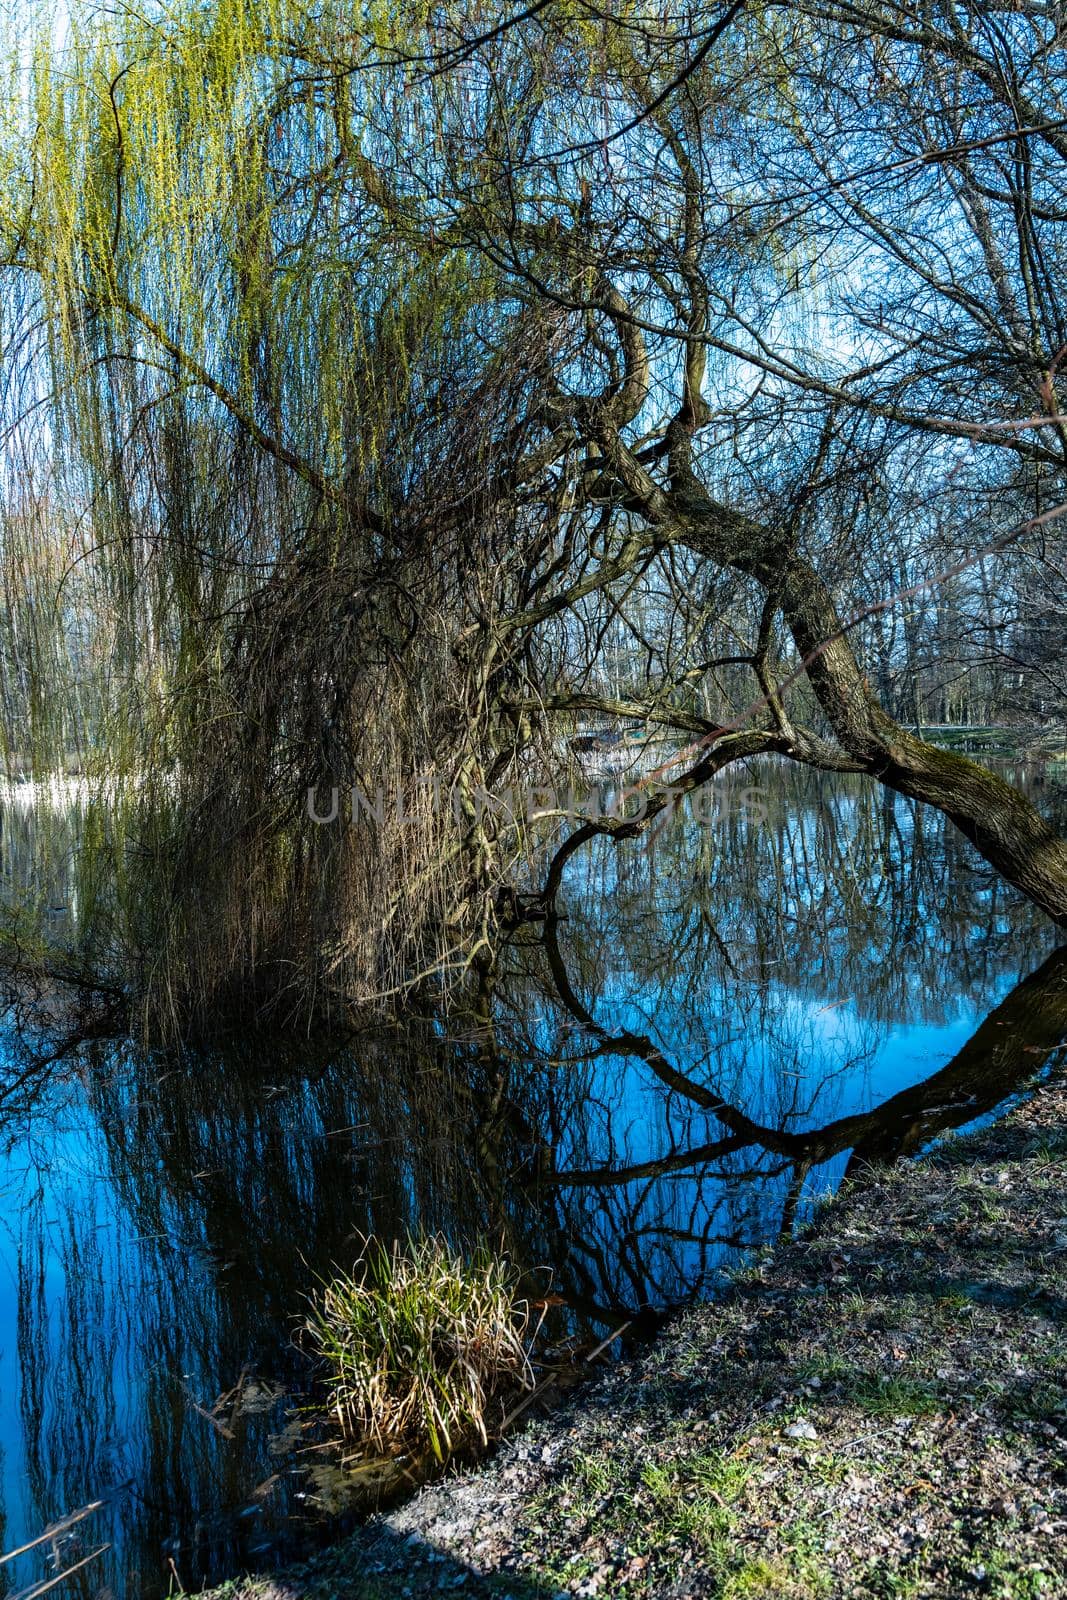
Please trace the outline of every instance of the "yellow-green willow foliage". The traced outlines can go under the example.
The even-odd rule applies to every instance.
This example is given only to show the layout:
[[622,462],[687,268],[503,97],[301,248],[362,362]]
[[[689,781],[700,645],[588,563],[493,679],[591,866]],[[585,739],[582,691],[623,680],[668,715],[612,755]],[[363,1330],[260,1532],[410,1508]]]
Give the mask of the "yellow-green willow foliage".
[[[448,196],[479,182],[466,153],[467,137],[488,114],[484,88],[451,81],[439,89],[397,58],[434,52],[438,37],[418,8],[217,2],[115,14],[76,10],[11,40],[4,66],[12,89],[0,152],[7,494],[2,544],[5,736],[9,770],[43,775],[74,764],[88,779],[75,900],[86,969],[128,986],[151,1030],[214,1023],[225,1006],[305,1018],[331,1001],[400,992],[414,976],[463,970],[488,916],[487,834],[450,805],[452,784],[474,785],[487,718],[484,674],[452,653],[469,604],[493,605],[488,540],[500,539],[499,510],[481,502],[494,454],[492,392],[508,386],[509,316],[486,258],[434,234],[449,227]],[[330,827],[308,821],[305,796],[342,788],[342,816]],[[352,784],[376,807],[355,830],[344,818]],[[482,878],[473,919],[447,920]],[[446,800],[427,801],[429,776]]]
[[[614,382],[586,319],[567,310],[567,295],[592,283],[577,245],[594,179],[614,197],[621,169],[605,144],[691,54],[705,16],[622,1],[606,17],[578,2],[546,8],[535,30],[502,26],[498,9],[358,0],[181,0],[134,9],[64,11],[10,40],[3,67],[13,89],[0,143],[5,515],[3,542],[6,748],[40,774],[74,758],[90,780],[77,900],[85,966],[131,988],[146,1028],[165,1032],[252,1008],[300,1022],[331,1006],[395,995],[490,959],[495,894],[525,836],[479,807],[478,790],[536,776],[529,715],[508,710],[546,670],[525,633],[502,635],[497,621],[530,604],[537,568],[565,577],[575,548],[569,461],[553,409],[559,391]],[[619,215],[667,215],[678,194],[649,156]],[[342,816],[330,826],[308,820],[308,788],[325,809],[336,785]],[[548,642],[549,671],[563,671],[567,642],[558,629]],[[351,785],[369,799],[356,827],[344,821]]]

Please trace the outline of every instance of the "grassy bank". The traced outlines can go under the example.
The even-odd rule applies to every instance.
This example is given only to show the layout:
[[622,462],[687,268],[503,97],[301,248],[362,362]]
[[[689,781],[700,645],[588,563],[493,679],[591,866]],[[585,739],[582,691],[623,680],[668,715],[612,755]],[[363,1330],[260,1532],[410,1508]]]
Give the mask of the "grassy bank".
[[451,1593],[522,1600],[567,1595],[683,1600],[687,1597],[913,1597],[982,1594],[1023,1599],[1067,1595],[1067,1082],[1058,1077],[997,1126],[947,1143],[923,1162],[872,1173],[849,1187],[806,1236],[756,1264],[724,1302],[686,1314],[642,1359],[608,1372],[565,1409],[535,1423],[482,1470],[441,1482],[312,1563],[280,1577],[235,1582],[215,1592],[215,1600],[372,1600]]

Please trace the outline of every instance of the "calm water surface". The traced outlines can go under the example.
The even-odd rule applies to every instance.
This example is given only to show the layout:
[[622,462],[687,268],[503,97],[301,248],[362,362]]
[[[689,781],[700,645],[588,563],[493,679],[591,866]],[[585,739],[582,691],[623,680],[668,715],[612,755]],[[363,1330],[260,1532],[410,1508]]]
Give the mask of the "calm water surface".
[[[683,813],[647,843],[591,848],[568,865],[560,926],[516,935],[495,989],[467,1019],[418,1019],[335,1046],[280,1050],[261,1040],[214,1054],[146,1054],[109,1042],[37,1071],[32,1042],[7,1034],[0,1100],[0,1551],[14,1549],[71,1511],[101,1501],[59,1544],[64,1566],[108,1545],[61,1593],[149,1599],[257,1564],[268,1566],[327,1534],[291,1426],[307,1396],[308,1366],[294,1342],[308,1291],[333,1262],[352,1263],[359,1234],[442,1228],[461,1245],[488,1236],[565,1300],[560,1327],[599,1334],[713,1293],[724,1269],[795,1222],[857,1160],[917,1150],[943,1130],[987,1117],[1063,1048],[1067,961],[1046,921],[1004,887],[941,819],[859,784],[765,766],[734,783],[710,827]],[[47,1545],[0,1567],[0,1594],[12,1595],[53,1570]],[[1046,780],[1036,797],[1063,815],[1063,794]]]

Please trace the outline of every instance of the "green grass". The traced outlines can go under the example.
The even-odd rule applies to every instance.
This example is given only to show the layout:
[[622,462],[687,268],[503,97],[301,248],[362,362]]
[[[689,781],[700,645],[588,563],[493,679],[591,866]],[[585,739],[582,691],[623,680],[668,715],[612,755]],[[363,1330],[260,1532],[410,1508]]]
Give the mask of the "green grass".
[[862,1374],[847,1397],[862,1410],[875,1417],[909,1416],[913,1417],[933,1415],[942,1408],[942,1401],[935,1387],[923,1381],[911,1378]]
[[776,1600],[821,1600],[832,1593],[832,1578],[821,1559],[816,1533],[808,1523],[793,1524],[787,1531],[788,1550],[782,1554],[767,1558],[759,1557],[742,1561],[721,1581],[720,1600]]
[[984,1547],[979,1546],[972,1559],[972,1573],[983,1572],[983,1578],[975,1580],[975,1588],[997,1600],[1050,1600],[1058,1592],[1052,1574],[1030,1564],[1023,1566],[1019,1557],[996,1547]]
[[483,1250],[466,1262],[438,1237],[409,1242],[406,1250],[371,1240],[351,1273],[338,1273],[324,1285],[305,1324],[312,1346],[324,1363],[330,1410],[345,1440],[354,1444],[359,1454],[370,1457],[429,1451],[438,1462],[475,1439],[487,1444],[494,1399],[532,1387],[530,1307],[518,1292],[517,1276],[507,1262]]
[[730,1565],[731,1553],[728,1541],[737,1519],[737,1507],[751,1475],[747,1464],[731,1456],[708,1452],[665,1464],[646,1463],[640,1479],[652,1503],[650,1515],[643,1519],[642,1542],[653,1545],[674,1538],[685,1540],[701,1549],[710,1568],[724,1570]]

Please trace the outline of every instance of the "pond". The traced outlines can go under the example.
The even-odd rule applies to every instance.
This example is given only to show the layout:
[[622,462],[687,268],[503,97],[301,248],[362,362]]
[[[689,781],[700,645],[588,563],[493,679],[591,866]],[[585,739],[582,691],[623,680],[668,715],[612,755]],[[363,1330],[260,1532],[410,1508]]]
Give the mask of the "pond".
[[[9,1029],[0,1108],[0,1551],[15,1549],[67,1515],[93,1507],[54,1542],[63,1566],[86,1561],[61,1592],[147,1600],[287,1558],[329,1535],[298,1431],[309,1378],[298,1335],[309,1292],[334,1262],[350,1266],[363,1235],[438,1228],[463,1246],[488,1237],[558,1300],[557,1328],[579,1334],[643,1333],[674,1308],[715,1293],[725,1271],[802,1219],[853,1163],[917,1151],[944,1130],[987,1118],[1057,1055],[1065,1038],[1067,959],[1047,921],[1002,885],[943,819],[856,781],[767,765],[722,781],[713,815],[680,812],[648,838],[615,848],[602,839],[568,864],[558,926],[520,929],[496,982],[464,1018],[414,1017],[331,1046],[252,1040],[214,1052],[145,1053],[117,1041],[95,1041],[50,1064]],[[52,1572],[46,1544],[0,1566],[0,1594],[14,1595]],[[1064,795],[1037,774],[1046,810],[1064,812]]]

